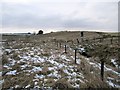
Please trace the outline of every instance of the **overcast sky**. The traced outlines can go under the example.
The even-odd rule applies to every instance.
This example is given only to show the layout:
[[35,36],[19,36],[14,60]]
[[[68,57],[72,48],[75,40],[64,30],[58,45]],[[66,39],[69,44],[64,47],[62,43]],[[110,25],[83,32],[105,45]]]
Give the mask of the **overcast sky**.
[[101,1],[95,0],[58,0],[60,1],[54,0],[3,0],[1,3],[1,9],[0,13],[2,16],[2,31],[0,31],[1,32],[7,33],[11,33],[15,32],[16,33],[25,32],[29,32],[33,33],[34,32],[38,32],[39,29],[41,29],[46,33],[53,31],[64,30],[87,30],[106,31],[110,32],[113,31],[118,31],[118,0],[105,0]]

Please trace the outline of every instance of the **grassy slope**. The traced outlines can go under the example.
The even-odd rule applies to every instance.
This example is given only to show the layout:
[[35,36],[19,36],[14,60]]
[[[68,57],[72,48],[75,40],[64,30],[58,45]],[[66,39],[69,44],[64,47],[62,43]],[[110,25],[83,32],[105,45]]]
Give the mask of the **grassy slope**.
[[[77,85],[80,85],[81,89],[83,86],[83,88],[96,87],[94,88],[101,87],[110,87],[106,82],[102,82],[100,79],[100,74],[99,76],[100,71],[98,67],[99,67],[100,60],[95,58],[96,54],[96,53],[100,52],[103,54],[101,51],[102,47],[106,46],[107,46],[108,51],[110,48],[110,57],[106,63],[106,66],[116,71],[117,71],[117,68],[113,65],[115,64],[111,63],[110,59],[116,58],[117,60],[117,53],[119,53],[115,50],[119,48],[118,44],[116,43],[117,39],[114,39],[113,45],[112,43],[111,45],[109,40],[105,40],[104,42],[98,43],[89,43],[89,45],[93,47],[96,50],[89,50],[88,54],[89,53],[92,53],[92,57],[88,59],[90,59],[90,61],[87,61],[86,57],[82,56],[83,55],[78,55],[78,59],[82,60],[81,61],[81,63],[77,65],[74,64],[74,52],[70,50],[72,49],[75,49],[72,47],[80,47],[80,45],[84,42],[80,42],[80,44],[78,44],[76,39],[79,39],[79,41],[81,40],[80,36],[80,32],[76,31],[72,32],[58,32],[50,33],[42,35],[21,36],[3,36],[3,40],[7,40],[7,41],[4,45],[3,43],[4,49],[3,51],[6,51],[7,48],[11,50],[10,54],[6,54],[6,52],[3,52],[3,57],[4,63],[3,65],[10,62],[8,59],[12,58],[13,62],[15,59],[16,63],[16,64],[12,66],[11,65],[11,69],[3,68],[4,71],[17,70],[17,71],[19,74],[14,76],[10,75],[6,75],[2,77],[6,80],[3,87],[10,88],[8,87],[19,85],[22,87],[26,86],[29,84],[32,86],[30,87],[34,86],[34,77],[37,74],[45,75],[51,73],[55,73],[55,70],[49,72],[46,67],[54,67],[53,63],[52,65],[51,62],[52,61],[48,61],[44,63],[33,63],[36,56],[37,55],[41,58],[46,58],[49,60],[49,58],[54,56],[53,60],[56,62],[55,67],[59,66],[56,64],[59,63],[59,65],[65,64],[64,68],[63,68],[54,69],[57,71],[61,71],[58,73],[64,78],[62,79],[57,79],[57,82],[56,79],[55,81],[56,77],[52,77],[48,78],[47,76],[44,78],[48,80],[42,83],[43,79],[39,79],[37,82],[40,87],[43,86],[43,83],[46,83],[46,87],[52,86],[54,87],[60,82],[64,82],[64,84],[69,86],[70,88],[72,84],[72,87],[75,86],[74,84],[78,83]],[[99,37],[103,37],[104,35],[108,35],[108,33],[88,32],[84,32],[85,39],[88,39],[88,41],[92,41],[90,40]],[[27,78],[26,73],[24,73],[22,72],[26,70],[30,70],[34,67],[32,66],[42,67],[44,71],[40,72],[36,72],[32,73],[31,72],[30,79]],[[118,79],[118,75],[108,70],[108,72],[106,67],[105,81],[106,80],[107,82],[107,78],[110,77],[114,79]],[[64,77],[69,75],[63,72],[65,70],[69,70],[69,72],[74,73],[74,72],[78,74],[77,75],[76,77],[78,80],[74,82],[74,78],[75,77],[71,76],[70,80]],[[71,41],[69,40],[73,41],[73,44],[69,43],[67,43],[68,47],[69,45],[71,49],[67,51],[70,52],[66,54],[62,53],[64,52],[64,47],[65,41]],[[31,58],[30,61],[23,62],[21,61],[18,64],[19,60],[24,60],[26,60],[25,57],[21,57],[20,59],[19,55],[21,56],[25,55],[27,58],[28,56]],[[21,65],[25,65],[27,64],[28,66],[31,65],[30,67],[26,67],[25,70],[21,70]],[[62,43],[62,48],[59,47],[59,45],[57,46],[58,43]],[[116,82],[118,81],[113,80],[113,82],[119,84],[120,82],[120,81]],[[68,58],[62,58],[62,55],[66,55],[64,56]],[[70,68],[68,69],[65,68],[66,66]],[[83,75],[84,77],[84,79],[80,76]],[[83,46],[86,47],[85,42]],[[96,46],[101,45],[103,46],[101,47],[102,46],[98,47]],[[89,64],[91,63],[95,63],[93,65]],[[72,61],[67,61],[67,59],[71,60]],[[111,37],[111,34],[109,34],[109,37]],[[9,82],[9,80],[12,80],[12,82]],[[80,82],[81,80],[85,83]],[[76,68],[71,68],[73,66]],[[66,62],[63,61],[66,60]],[[93,75],[92,73],[93,70]],[[77,72],[76,70],[77,68]]]

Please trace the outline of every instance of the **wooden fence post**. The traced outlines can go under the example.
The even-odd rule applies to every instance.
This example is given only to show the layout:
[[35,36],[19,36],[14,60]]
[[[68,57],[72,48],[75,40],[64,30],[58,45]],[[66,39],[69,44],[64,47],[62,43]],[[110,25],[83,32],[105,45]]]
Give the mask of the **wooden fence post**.
[[105,61],[101,60],[101,79],[103,82],[104,78],[104,62]]
[[56,42],[56,46],[58,47],[58,42]]
[[82,30],[81,33],[81,37],[85,36],[84,35]]
[[76,63],[76,59],[77,49],[75,49],[75,65]]
[[59,43],[60,47],[61,49],[61,43]]
[[65,53],[67,53],[67,49],[66,51],[67,47],[65,44]]
[[79,45],[79,40],[77,38],[77,42]]
[[111,44],[113,44],[113,36],[111,39]]
[[83,39],[84,35],[83,31],[81,31],[81,42],[83,42]]

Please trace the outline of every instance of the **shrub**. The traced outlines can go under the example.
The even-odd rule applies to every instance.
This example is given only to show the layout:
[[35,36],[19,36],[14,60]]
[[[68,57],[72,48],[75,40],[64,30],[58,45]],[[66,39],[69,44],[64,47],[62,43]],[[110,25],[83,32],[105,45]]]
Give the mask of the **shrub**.
[[39,30],[38,34],[43,34],[43,31],[41,30]]

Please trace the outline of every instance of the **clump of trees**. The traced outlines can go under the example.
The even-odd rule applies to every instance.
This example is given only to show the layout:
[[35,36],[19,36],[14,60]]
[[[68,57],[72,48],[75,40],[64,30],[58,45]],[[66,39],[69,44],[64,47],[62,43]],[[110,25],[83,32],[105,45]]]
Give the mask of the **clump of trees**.
[[43,31],[41,30],[39,30],[38,35],[41,34],[43,34]]

